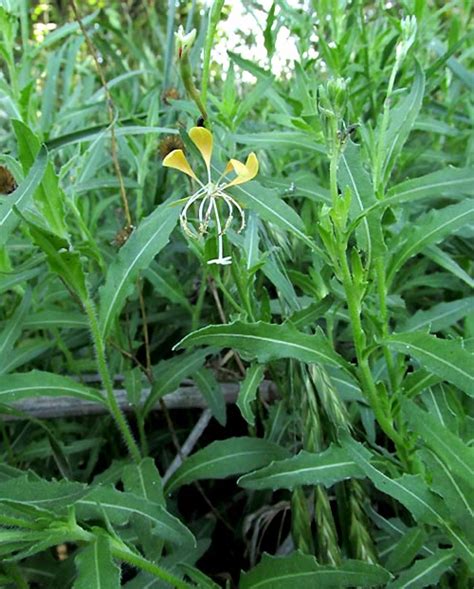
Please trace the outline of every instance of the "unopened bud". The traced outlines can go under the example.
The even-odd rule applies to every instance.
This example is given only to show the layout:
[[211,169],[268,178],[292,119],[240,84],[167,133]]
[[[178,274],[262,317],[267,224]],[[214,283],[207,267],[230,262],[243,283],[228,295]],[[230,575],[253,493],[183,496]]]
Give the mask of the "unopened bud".
[[187,34],[185,34],[184,29],[181,24],[178,30],[175,34],[176,46],[176,50],[178,59],[182,59],[183,55],[188,54],[195,40],[197,32],[195,28]]

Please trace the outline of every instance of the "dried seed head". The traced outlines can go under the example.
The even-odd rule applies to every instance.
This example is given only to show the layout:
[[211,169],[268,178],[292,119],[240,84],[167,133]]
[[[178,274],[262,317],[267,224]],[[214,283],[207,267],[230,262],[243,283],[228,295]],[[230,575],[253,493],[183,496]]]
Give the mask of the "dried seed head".
[[169,100],[178,100],[180,97],[179,91],[174,87],[170,87],[165,90],[162,95],[162,99],[164,103],[168,105],[170,104]]
[[0,194],[6,195],[10,194],[17,188],[17,184],[15,179],[9,170],[5,167],[0,165]]
[[183,142],[179,135],[169,135],[164,137],[159,146],[159,151],[161,159],[163,159],[173,151],[177,149],[181,149],[185,151],[184,143]]
[[123,228],[119,230],[119,231],[114,238],[113,243],[119,248],[123,246],[129,238],[134,229],[134,225],[128,225]]

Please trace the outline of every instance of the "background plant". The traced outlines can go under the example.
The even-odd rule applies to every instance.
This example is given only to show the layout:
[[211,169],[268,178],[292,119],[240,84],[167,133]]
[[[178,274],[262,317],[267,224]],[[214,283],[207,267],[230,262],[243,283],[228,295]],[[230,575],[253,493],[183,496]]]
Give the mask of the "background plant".
[[[471,402],[474,380],[472,353],[473,320],[472,233],[474,210],[471,2],[352,2],[270,3],[263,17],[258,3],[245,3],[263,24],[255,39],[241,37],[251,48],[261,36],[266,53],[258,63],[230,50],[224,67],[220,52],[231,43],[227,3],[70,3],[37,4],[24,1],[0,3],[3,176],[6,180],[0,200],[0,390],[3,463],[0,467],[1,581],[5,587],[273,587],[306,586],[469,587],[473,568]],[[191,160],[200,161],[186,131],[203,121],[213,133],[215,172],[221,172],[229,158],[255,151],[261,165],[257,180],[229,190],[245,208],[247,225],[242,235],[230,228],[224,238],[233,264],[220,268],[206,264],[216,256],[213,225],[208,239],[191,240],[176,227],[181,207],[169,205],[192,191],[186,179],[162,167],[161,160],[172,149],[183,147]],[[101,405],[103,416],[38,420],[23,413],[19,400],[69,395]],[[191,377],[210,409],[170,411],[165,396]],[[176,64],[174,33],[180,23],[186,32],[197,29],[186,72]],[[285,64],[278,40],[283,35],[292,41],[299,59]],[[239,382],[237,405],[225,407],[222,384]],[[115,399],[118,387],[126,390],[130,411],[125,415]],[[258,394],[263,382],[272,381],[270,396]],[[185,455],[181,466],[169,469],[174,458]]]

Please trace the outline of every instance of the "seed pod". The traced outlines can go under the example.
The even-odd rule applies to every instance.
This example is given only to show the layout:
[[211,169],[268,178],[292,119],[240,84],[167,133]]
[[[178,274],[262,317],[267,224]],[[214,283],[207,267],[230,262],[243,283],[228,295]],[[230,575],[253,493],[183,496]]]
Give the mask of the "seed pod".
[[17,184],[15,179],[11,172],[5,167],[0,165],[0,194],[6,195],[10,194],[17,188]]

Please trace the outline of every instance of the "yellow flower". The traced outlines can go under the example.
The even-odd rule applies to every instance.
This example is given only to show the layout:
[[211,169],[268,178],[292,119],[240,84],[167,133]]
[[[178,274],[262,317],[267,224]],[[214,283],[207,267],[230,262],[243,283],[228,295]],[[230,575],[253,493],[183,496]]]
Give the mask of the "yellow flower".
[[[213,137],[210,131],[203,127],[193,127],[189,132],[189,136],[201,154],[205,163],[207,172],[207,182],[202,182],[195,174],[182,150],[177,149],[168,154],[163,161],[164,166],[180,170],[195,180],[200,188],[192,195],[186,198],[186,203],[180,216],[180,220],[183,230],[189,235],[195,238],[206,233],[212,216],[216,225],[218,244],[218,257],[207,263],[225,265],[231,263],[231,257],[223,257],[223,236],[232,222],[234,208],[238,211],[241,221],[239,232],[245,227],[245,214],[238,202],[231,196],[224,191],[229,188],[250,181],[257,175],[259,166],[255,153],[250,153],[245,164],[235,159],[231,159],[216,182],[212,182],[211,171],[211,162],[213,147]],[[189,228],[187,217],[191,205],[200,201],[198,212],[199,226],[197,233]],[[222,201],[226,205],[227,213],[225,221],[222,220],[217,201]],[[230,181],[221,181],[232,172],[236,175]]]

